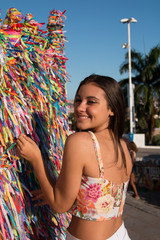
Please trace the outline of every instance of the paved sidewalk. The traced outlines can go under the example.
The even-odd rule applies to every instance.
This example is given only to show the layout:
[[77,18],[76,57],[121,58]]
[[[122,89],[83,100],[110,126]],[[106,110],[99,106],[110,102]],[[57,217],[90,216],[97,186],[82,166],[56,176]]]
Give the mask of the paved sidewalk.
[[124,222],[130,236],[131,240],[160,240],[160,207],[156,207],[156,205],[152,205],[147,203],[143,199],[137,200],[132,197],[131,193],[127,193],[127,197],[125,206],[124,211]]

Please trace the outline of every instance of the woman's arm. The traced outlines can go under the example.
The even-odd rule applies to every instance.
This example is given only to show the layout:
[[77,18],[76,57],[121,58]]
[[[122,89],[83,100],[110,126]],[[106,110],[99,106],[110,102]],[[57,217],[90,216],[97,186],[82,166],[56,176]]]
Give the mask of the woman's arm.
[[19,137],[17,141],[17,147],[21,156],[31,162],[44,195],[48,204],[57,212],[61,213],[66,211],[70,209],[74,202],[77,196],[79,190],[84,163],[85,154],[83,150],[84,140],[83,134],[76,133],[72,135],[67,138],[64,150],[63,162],[61,172],[59,176],[55,186],[53,182],[50,181],[49,177],[46,172],[41,153],[36,143],[28,137],[22,134]]

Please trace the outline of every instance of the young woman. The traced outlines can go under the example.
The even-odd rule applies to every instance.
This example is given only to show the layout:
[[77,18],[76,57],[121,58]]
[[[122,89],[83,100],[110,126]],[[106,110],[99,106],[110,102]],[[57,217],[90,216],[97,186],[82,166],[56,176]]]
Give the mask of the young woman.
[[66,141],[64,151],[63,162],[61,172],[55,186],[50,182],[49,177],[46,173],[40,150],[33,140],[22,134],[19,137],[17,141],[18,149],[21,155],[32,163],[42,190],[47,202],[56,212],[61,213],[69,210],[72,214],[72,219],[68,229],[66,239],[72,240],[76,239],[87,240],[103,240],[107,239],[112,240],[117,239],[130,240],[128,234],[123,222],[122,217],[127,188],[132,168],[131,158],[126,145],[122,138],[124,127],[124,121],[125,109],[123,95],[118,83],[113,78],[96,75],[91,75],[81,82],[75,96],[75,101],[74,108],[77,125],[77,132],[69,136]]

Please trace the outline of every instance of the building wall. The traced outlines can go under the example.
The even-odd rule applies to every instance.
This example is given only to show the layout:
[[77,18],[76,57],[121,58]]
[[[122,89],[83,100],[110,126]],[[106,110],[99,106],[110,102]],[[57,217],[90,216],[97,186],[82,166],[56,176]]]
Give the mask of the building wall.
[[73,100],[68,100],[69,110],[69,114],[74,112],[74,100],[72,99]]

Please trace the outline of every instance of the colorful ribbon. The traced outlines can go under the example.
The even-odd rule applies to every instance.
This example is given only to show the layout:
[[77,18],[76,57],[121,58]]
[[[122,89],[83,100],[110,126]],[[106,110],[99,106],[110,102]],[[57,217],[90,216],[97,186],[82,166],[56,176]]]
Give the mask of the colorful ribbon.
[[63,12],[55,10],[51,11],[49,17],[46,31],[39,29],[44,25],[34,20],[32,14],[26,14],[24,17],[16,8],[10,8],[7,12],[6,18],[0,26],[0,144],[0,239],[6,240],[17,239],[65,239],[65,232],[70,220],[70,214],[58,214],[54,212],[47,206],[35,208],[31,198],[30,191],[39,188],[34,172],[30,164],[24,160],[20,159],[16,148],[16,140],[20,133],[27,133],[40,146],[44,160],[48,167],[55,181],[59,174],[61,168],[62,158],[65,140],[69,133],[68,114],[68,110],[66,96],[66,84],[69,78],[65,66],[67,59],[64,54],[64,51],[66,39],[63,30],[65,17]]

